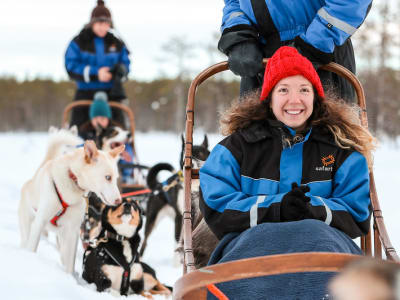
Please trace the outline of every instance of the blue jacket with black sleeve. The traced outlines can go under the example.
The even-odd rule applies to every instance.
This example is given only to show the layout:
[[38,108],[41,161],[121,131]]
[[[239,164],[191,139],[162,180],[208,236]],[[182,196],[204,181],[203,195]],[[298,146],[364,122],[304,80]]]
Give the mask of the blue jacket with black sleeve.
[[118,38],[110,32],[103,38],[96,36],[93,32],[91,28],[84,28],[70,43],[66,51],[65,58],[65,66],[70,78],[76,81],[78,90],[110,90],[113,85],[113,80],[106,82],[100,82],[98,79],[98,70],[102,67],[109,67],[110,69],[117,64],[123,64],[128,72],[130,63],[129,52],[123,41]]
[[364,21],[371,7],[372,0],[298,0],[294,1],[286,0],[225,0],[221,28],[222,34],[219,44],[219,49],[227,54],[232,46],[243,41],[259,41],[267,47],[272,43],[275,50],[280,47],[276,41],[288,41],[292,40],[318,57],[320,61],[328,63],[336,46],[341,46],[350,37],[354,34]]
[[311,198],[312,216],[342,231],[353,238],[366,234],[369,230],[371,210],[369,191],[369,172],[365,157],[353,149],[344,149],[337,146],[331,133],[319,127],[315,127],[309,130],[302,139],[287,145],[284,141],[290,139],[294,132],[285,126],[270,125],[275,122],[254,122],[250,127],[238,131],[229,136],[215,146],[205,164],[200,170],[200,185],[203,196],[200,202],[200,208],[207,223],[216,236],[221,239],[228,232],[241,232],[260,223],[271,222],[280,222],[280,203],[284,195],[290,191],[292,182],[310,186],[310,192],[305,194]]

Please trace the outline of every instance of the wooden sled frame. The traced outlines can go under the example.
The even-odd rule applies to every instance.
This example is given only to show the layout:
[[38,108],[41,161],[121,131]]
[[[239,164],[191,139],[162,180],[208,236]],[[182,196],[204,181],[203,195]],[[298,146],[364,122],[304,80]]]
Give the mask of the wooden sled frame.
[[[119,109],[128,116],[129,126],[129,130],[131,134],[132,138],[132,148],[135,156],[137,154],[135,148],[135,120],[134,115],[132,111],[128,106],[116,101],[108,101],[109,107]],[[64,108],[62,120],[62,127],[69,127],[69,117],[70,113],[73,108],[78,107],[86,106],[86,107],[90,106],[93,102],[92,100],[78,100],[73,102],[69,104]],[[139,186],[127,184],[121,184],[121,189],[131,189],[142,188],[142,186]]]
[[[253,277],[302,272],[331,272],[338,271],[346,264],[352,260],[360,258],[356,255],[333,253],[300,253],[276,255],[245,259],[209,266],[195,270],[192,242],[191,189],[192,179],[199,179],[198,169],[192,169],[192,155],[195,95],[199,86],[208,78],[220,72],[228,70],[228,65],[226,61],[214,65],[204,70],[193,80],[189,89],[186,110],[186,133],[184,167],[184,193],[185,197],[183,217],[184,261],[183,271],[184,275],[174,284],[173,299],[206,299],[207,291],[206,286],[211,284]],[[370,196],[373,209],[373,218],[372,227],[367,235],[360,238],[360,247],[367,256],[382,258],[382,247],[388,260],[399,262],[400,260],[390,241],[384,222],[376,190],[373,172],[370,171]],[[365,96],[363,88],[360,82],[354,74],[339,64],[331,63],[320,68],[332,72],[347,79],[354,87],[357,95],[358,103],[361,109],[360,116],[362,125],[367,128],[368,126]],[[264,59],[265,65],[269,59]]]

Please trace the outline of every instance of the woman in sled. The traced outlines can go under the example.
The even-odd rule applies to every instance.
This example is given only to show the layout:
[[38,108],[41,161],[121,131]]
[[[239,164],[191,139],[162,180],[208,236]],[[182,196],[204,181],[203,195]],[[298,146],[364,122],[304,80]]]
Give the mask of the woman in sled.
[[[261,94],[251,94],[243,101],[235,103],[221,118],[222,132],[228,136],[215,147],[200,172],[200,182],[203,198],[199,204],[208,225],[220,241],[212,255],[209,264],[213,264],[250,257],[297,252],[336,252],[361,254],[361,249],[351,240],[369,232],[371,209],[369,194],[369,170],[372,166],[372,151],[375,146],[375,140],[367,130],[361,126],[356,108],[336,99],[331,99],[325,96],[320,79],[310,61],[298,53],[295,48],[283,46],[267,62]],[[231,299],[323,299],[327,295],[326,286],[332,273],[305,273],[262,277],[218,284],[219,288]]]

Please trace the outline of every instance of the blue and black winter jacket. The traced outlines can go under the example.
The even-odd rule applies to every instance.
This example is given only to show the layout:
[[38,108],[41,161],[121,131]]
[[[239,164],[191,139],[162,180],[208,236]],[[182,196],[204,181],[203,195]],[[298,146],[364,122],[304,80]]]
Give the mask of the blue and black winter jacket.
[[124,64],[128,72],[129,70],[130,61],[128,56],[129,52],[122,40],[118,39],[116,36],[109,32],[104,38],[97,37],[90,28],[84,28],[70,43],[66,51],[65,58],[65,66],[68,73],[69,77],[77,82],[78,90],[107,90],[111,89],[113,85],[113,81],[107,82],[100,82],[98,79],[98,70],[102,67],[109,67],[110,69],[117,64]]
[[267,44],[272,36],[279,35],[281,41],[293,40],[298,36],[308,45],[324,53],[333,53],[335,46],[341,46],[351,36],[355,33],[358,28],[364,21],[372,4],[372,0],[247,0],[225,0],[221,30],[223,34],[218,48],[226,54],[230,47],[241,41],[248,39],[260,40]]
[[331,134],[318,127],[313,128],[305,135],[303,140],[288,146],[284,145],[285,136],[291,137],[289,128],[272,126],[269,122],[260,122],[232,134],[215,146],[205,164],[200,170],[200,182],[203,198],[199,204],[207,224],[219,239],[229,232],[241,232],[260,223],[271,222],[280,222],[280,204],[283,196],[290,191],[292,182],[310,186],[310,192],[305,194],[311,198],[312,214],[318,219],[342,231],[353,238],[366,234],[369,229],[371,210],[369,191],[369,172],[365,157],[358,152],[351,149],[344,149],[337,146]]

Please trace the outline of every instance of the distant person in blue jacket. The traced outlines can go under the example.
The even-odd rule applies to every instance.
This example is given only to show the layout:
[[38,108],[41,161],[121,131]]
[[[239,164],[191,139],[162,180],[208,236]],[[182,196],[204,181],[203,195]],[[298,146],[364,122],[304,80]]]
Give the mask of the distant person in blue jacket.
[[[241,76],[240,94],[243,95],[248,92],[261,87],[263,74],[262,57],[271,57],[278,48],[284,45],[293,45],[317,67],[334,61],[355,73],[356,69],[353,47],[350,38],[363,23],[371,7],[372,0],[298,0],[294,1],[276,0],[225,0],[221,27],[222,35],[218,44],[218,49],[228,56],[230,70],[237,75]],[[353,89],[347,81],[332,73],[325,71],[318,71],[324,87],[335,91],[339,96],[347,101],[353,101],[355,94]]]
[[[311,62],[303,56],[293,47],[284,46],[277,50],[267,64],[261,93],[252,93],[231,107],[221,119],[222,132],[228,136],[215,146],[200,172],[200,184],[203,197],[200,201],[200,208],[207,224],[220,241],[212,255],[209,264],[221,263],[242,258],[297,252],[339,252],[361,254],[361,249],[351,240],[368,233],[370,227],[371,205],[369,191],[369,171],[372,167],[372,151],[375,147],[374,138],[360,123],[357,110],[344,102],[326,98],[320,79]],[[257,278],[218,285],[231,299],[324,299],[329,276],[311,273],[280,276],[267,279]]]
[[[74,100],[92,100],[94,95],[98,91],[102,91],[106,92],[110,101],[116,101],[120,102],[126,98],[125,92],[122,86],[122,82],[126,80],[130,65],[129,52],[124,42],[110,31],[113,27],[112,17],[108,8],[104,5],[104,1],[99,0],[96,7],[92,10],[90,21],[70,43],[65,54],[65,66],[69,76],[72,80],[76,81],[77,89]],[[78,127],[87,121],[88,111],[88,107],[79,107],[72,110],[71,125],[77,125]],[[124,126],[124,118],[121,110],[112,109],[113,119],[118,122],[121,126]]]

